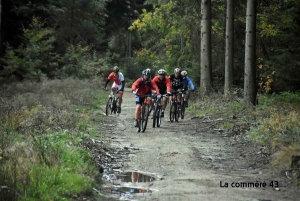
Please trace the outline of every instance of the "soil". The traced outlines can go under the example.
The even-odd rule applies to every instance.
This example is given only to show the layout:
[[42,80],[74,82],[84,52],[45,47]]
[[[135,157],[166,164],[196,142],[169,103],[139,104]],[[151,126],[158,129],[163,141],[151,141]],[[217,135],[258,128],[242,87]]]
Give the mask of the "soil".
[[[129,200],[192,200],[253,201],[265,200],[292,201],[299,200],[300,190],[295,184],[295,180],[289,177],[289,172],[270,165],[272,155],[267,148],[256,144],[247,139],[246,134],[250,127],[247,123],[242,124],[233,130],[225,132],[218,127],[220,121],[237,121],[236,117],[225,119],[208,114],[204,116],[196,117],[186,114],[185,119],[171,123],[167,109],[160,128],[152,128],[152,119],[149,118],[148,126],[144,133],[138,133],[133,125],[135,106],[135,99],[130,90],[126,89],[123,97],[122,112],[119,116],[113,114],[108,116],[104,114],[105,106],[102,111],[95,112],[95,116],[103,115],[103,121],[98,121],[99,131],[105,138],[88,140],[83,144],[93,155],[96,162],[99,166],[99,171],[105,182],[95,186],[94,190],[108,200],[118,199]],[[131,172],[138,172],[135,176],[139,175],[138,182],[131,182]]]

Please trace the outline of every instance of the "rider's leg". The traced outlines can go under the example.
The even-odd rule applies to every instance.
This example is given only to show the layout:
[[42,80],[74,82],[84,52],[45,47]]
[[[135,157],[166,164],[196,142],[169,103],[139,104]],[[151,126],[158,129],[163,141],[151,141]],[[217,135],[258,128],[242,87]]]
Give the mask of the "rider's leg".
[[167,105],[167,101],[168,103],[167,98],[168,97],[163,97],[162,100],[162,111],[164,111]]
[[116,93],[117,88],[113,86],[111,88],[111,95],[114,95],[115,91]]
[[141,112],[141,105],[144,100],[143,98],[136,97],[136,102],[135,117],[134,125],[136,128],[138,124],[137,122]]
[[167,97],[163,97],[162,100],[162,104],[161,117],[164,117],[164,111],[167,105]]
[[118,94],[119,99],[118,102],[118,113],[121,113],[121,107],[122,101],[123,91],[119,91]]
[[135,120],[134,125],[136,128],[138,124],[137,123],[139,117],[141,112],[141,104],[137,103],[136,105],[135,116]]
[[152,106],[152,99],[153,101],[152,97],[148,97],[147,100],[150,107]]
[[190,94],[189,92],[186,92],[185,97],[185,107],[188,107],[188,101]]
[[[181,98],[182,94],[180,93],[178,93],[177,96],[177,101],[178,107],[181,103]],[[179,89],[177,90],[180,92],[183,90]],[[180,107],[179,106],[179,108],[180,108]]]

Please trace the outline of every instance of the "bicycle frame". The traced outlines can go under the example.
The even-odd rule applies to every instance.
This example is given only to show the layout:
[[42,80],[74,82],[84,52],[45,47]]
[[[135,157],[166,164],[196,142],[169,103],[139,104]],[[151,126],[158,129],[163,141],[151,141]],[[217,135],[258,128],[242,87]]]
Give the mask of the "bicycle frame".
[[162,106],[161,102],[163,97],[168,97],[168,95],[164,94],[166,95],[162,95],[161,98],[155,100],[153,106],[153,112],[154,110],[153,117],[153,129],[155,126],[160,127],[161,123],[161,118],[160,114],[161,112]]
[[[115,91],[111,91],[106,105],[106,116],[108,116],[109,112],[110,109],[110,114],[114,113],[115,115],[117,111],[117,103],[119,98],[118,95],[119,90],[113,90]],[[118,114],[119,116],[119,113]]]
[[141,105],[140,114],[138,120],[138,125],[137,132],[144,132],[146,130],[148,119],[149,108],[150,104],[149,105],[148,97],[150,97],[153,95],[137,95],[139,94],[135,95],[141,98],[145,98]]

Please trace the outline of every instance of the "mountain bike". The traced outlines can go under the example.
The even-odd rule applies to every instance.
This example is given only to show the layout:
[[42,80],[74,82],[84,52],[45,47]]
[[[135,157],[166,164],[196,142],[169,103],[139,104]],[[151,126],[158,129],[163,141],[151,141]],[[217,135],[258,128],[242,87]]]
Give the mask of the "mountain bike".
[[118,94],[119,90],[113,90],[115,91],[111,91],[111,92],[108,99],[106,106],[106,115],[107,117],[109,113],[111,114],[113,113],[119,115],[119,113],[117,113],[118,108],[117,105],[117,104],[119,100]]
[[148,120],[149,108],[150,107],[149,103],[147,99],[148,97],[152,97],[152,95],[135,95],[141,98],[145,98],[141,106],[141,111],[140,115],[138,119],[137,132],[144,132],[146,129]]
[[153,128],[155,128],[155,126],[160,127],[161,123],[161,113],[162,107],[161,100],[163,97],[167,97],[168,95],[166,94],[164,95],[162,95],[162,97],[158,99],[159,98],[156,98],[153,104],[153,112],[154,110],[153,117]]
[[181,108],[179,107],[177,107],[177,97],[179,93],[183,93],[178,91],[173,91],[172,94],[171,102],[170,107],[170,122],[173,122],[175,120],[177,122],[179,118],[180,114],[180,112]]

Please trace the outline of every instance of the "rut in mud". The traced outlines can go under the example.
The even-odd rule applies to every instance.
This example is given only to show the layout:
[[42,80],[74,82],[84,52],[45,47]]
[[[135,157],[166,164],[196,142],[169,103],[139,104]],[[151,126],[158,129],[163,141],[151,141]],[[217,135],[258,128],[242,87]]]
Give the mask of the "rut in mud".
[[[160,128],[152,128],[152,119],[149,118],[148,126],[144,133],[137,133],[133,125],[135,105],[134,96],[130,93],[130,89],[126,89],[123,98],[122,112],[119,117],[115,115],[105,116],[99,127],[99,132],[104,133],[106,138],[102,141],[90,140],[86,146],[90,149],[99,165],[99,169],[106,183],[96,191],[108,198],[131,200],[228,200],[298,200],[299,190],[294,184],[292,180],[287,177],[287,173],[278,171],[270,165],[270,155],[266,148],[254,144],[239,136],[248,132],[250,126],[246,124],[238,128],[238,132],[224,133],[216,127],[216,121],[223,120],[208,115],[199,117],[193,117],[186,115],[185,119],[173,123],[169,122],[169,116],[167,111]],[[106,106],[103,106],[103,111],[97,111],[94,115],[103,115]],[[99,146],[103,152],[99,158]],[[103,144],[110,144],[103,150]]]

